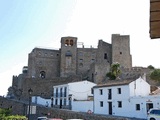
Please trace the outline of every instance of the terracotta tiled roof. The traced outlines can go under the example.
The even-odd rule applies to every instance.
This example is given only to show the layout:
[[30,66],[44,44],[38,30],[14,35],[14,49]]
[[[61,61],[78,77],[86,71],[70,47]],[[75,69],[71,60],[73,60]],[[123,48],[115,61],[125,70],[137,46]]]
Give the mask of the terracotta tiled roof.
[[99,84],[96,86],[93,87],[95,88],[103,87],[116,86],[123,85],[127,85],[133,81],[135,80],[112,80],[114,81],[110,81],[104,84]]
[[160,95],[160,88],[157,89],[150,94],[152,95]]

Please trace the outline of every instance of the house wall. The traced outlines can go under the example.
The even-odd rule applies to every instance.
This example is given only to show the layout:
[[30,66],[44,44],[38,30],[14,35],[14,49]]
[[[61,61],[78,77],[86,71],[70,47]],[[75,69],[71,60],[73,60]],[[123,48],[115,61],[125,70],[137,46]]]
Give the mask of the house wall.
[[[56,105],[60,105],[60,101],[62,100],[62,104],[63,108],[65,106],[64,104],[64,100],[66,100],[66,106],[68,106],[69,104],[69,106],[73,104],[71,103],[75,100],[87,100],[88,96],[92,96],[90,95],[94,96],[91,93],[91,88],[97,84],[94,84],[94,83],[87,81],[83,81],[79,82],[75,82],[61,85],[54,86],[53,89],[54,87],[54,91],[53,96],[54,94],[53,104]],[[60,95],[60,89],[62,89],[62,95],[63,93],[64,95],[64,90],[65,86],[67,90],[66,92],[66,96],[65,98],[63,94],[62,97]],[[56,97],[56,90],[58,87],[58,97]],[[70,96],[71,98],[71,99],[69,98]],[[57,104],[56,103],[57,100]]]
[[92,95],[91,92],[91,88],[97,84],[87,81],[83,81],[81,82],[75,82],[67,84],[69,85],[69,94],[72,94],[72,98],[78,100],[87,100],[88,96]]
[[[69,88],[68,84],[64,84],[62,85],[58,85],[53,87],[54,91],[53,92],[53,99],[54,97],[53,102],[54,105],[60,105],[60,100],[62,100],[62,106],[64,106],[65,105],[64,101],[66,100],[66,105],[70,105],[69,104],[69,99],[68,101],[69,98],[68,97],[70,93],[69,92]],[[64,95],[65,93],[65,87],[66,89],[66,96]],[[62,96],[60,96],[61,92],[61,88],[62,90]],[[55,92],[57,92],[56,88],[57,90],[58,88],[58,93]],[[58,96],[55,95],[57,94]],[[57,104],[56,103],[57,100]]]
[[[116,107],[114,107],[113,112],[114,110],[114,115],[119,116],[133,117],[146,119],[147,117],[147,104],[153,104],[153,108],[160,108],[160,96],[148,96],[144,97],[131,97],[128,99],[124,99],[122,104],[122,108],[120,109],[119,109]],[[138,110],[136,110],[136,104],[139,104],[140,105],[140,109]]]
[[32,99],[32,103],[38,104],[41,105],[48,107],[51,107],[51,99],[45,99],[37,96],[33,96]]
[[140,77],[139,79],[138,77],[138,79],[134,81],[129,84],[130,90],[130,96],[145,96],[149,95],[150,91],[150,85],[144,80]]
[[[82,112],[86,112],[87,113],[90,109],[92,113],[93,111],[93,101],[73,101],[72,104],[72,111]],[[81,107],[84,106],[86,107]]]
[[[93,103],[94,113],[95,113],[107,115],[109,114],[109,107],[108,102],[112,102],[112,115],[119,116],[131,117],[147,119],[147,111],[151,108],[160,108],[160,95],[149,95],[150,91],[150,86],[146,81],[141,78],[138,78],[138,79],[130,83],[125,85],[109,86],[105,86],[97,88],[95,86],[94,91],[94,105]],[[108,97],[108,89],[111,89],[112,91],[112,99],[109,100]],[[118,94],[118,88],[121,88],[121,94]],[[121,106],[118,106],[118,102],[120,101],[121,102]],[[103,92],[102,95],[100,95],[100,90],[104,91]],[[103,102],[103,106],[100,106],[100,102]]]
[[[109,109],[108,111],[109,105],[108,107],[108,102],[112,102],[112,106],[113,108],[117,105],[117,101],[122,101],[124,99],[128,99],[129,93],[129,89],[128,85],[123,85],[125,86],[118,86],[106,87],[98,88],[94,88],[94,112],[100,114],[109,114]],[[108,90],[111,89],[112,98],[110,99],[108,99]],[[121,88],[121,94],[118,94],[118,88]],[[103,103],[103,107],[100,106],[100,102],[102,101]],[[103,92],[103,93],[101,96],[100,93],[100,88]]]

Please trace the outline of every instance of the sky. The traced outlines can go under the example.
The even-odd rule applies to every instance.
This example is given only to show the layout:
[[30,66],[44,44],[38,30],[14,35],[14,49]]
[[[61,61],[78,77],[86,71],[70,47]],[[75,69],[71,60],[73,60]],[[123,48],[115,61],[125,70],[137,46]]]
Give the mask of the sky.
[[28,54],[36,47],[46,48],[53,49],[60,49],[60,41],[61,37],[68,36],[78,37],[78,42],[83,42],[86,47],[92,46],[96,48],[98,44],[98,40],[102,39],[106,42],[111,43],[111,35],[113,34],[130,35],[130,49],[132,57],[132,67],[139,66],[146,67],[152,65],[156,68],[160,68],[160,59],[159,55],[160,47],[160,39],[156,39],[152,40],[149,36],[149,20],[150,0],[0,0],[0,67],[0,95],[6,95],[9,87],[12,85],[12,79],[13,75],[18,75],[22,73],[22,67],[28,65]]

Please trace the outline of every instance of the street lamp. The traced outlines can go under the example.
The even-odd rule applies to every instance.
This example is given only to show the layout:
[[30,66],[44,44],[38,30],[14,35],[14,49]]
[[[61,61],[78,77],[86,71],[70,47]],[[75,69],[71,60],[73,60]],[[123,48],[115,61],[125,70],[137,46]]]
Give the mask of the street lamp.
[[31,88],[28,90],[29,98],[29,105],[28,116],[28,120],[30,120],[30,112],[31,100],[31,95],[33,91]]

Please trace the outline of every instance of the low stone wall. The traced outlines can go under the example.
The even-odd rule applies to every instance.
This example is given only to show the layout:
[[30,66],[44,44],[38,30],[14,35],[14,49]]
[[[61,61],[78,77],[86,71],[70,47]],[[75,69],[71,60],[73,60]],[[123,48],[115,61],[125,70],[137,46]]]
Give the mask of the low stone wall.
[[[129,119],[121,117],[105,116],[93,114],[84,113],[80,112],[76,112],[68,110],[59,109],[53,108],[49,108],[42,106],[36,106],[36,114],[31,114],[31,120],[37,120],[35,119],[39,116],[46,116],[50,118],[60,118],[64,120],[69,119],[76,119],[93,120],[127,120]],[[27,108],[28,104],[24,102],[20,101],[17,101],[9,99],[2,97],[0,97],[0,108],[10,108],[12,110],[12,114],[17,115],[15,114],[27,116]]]

